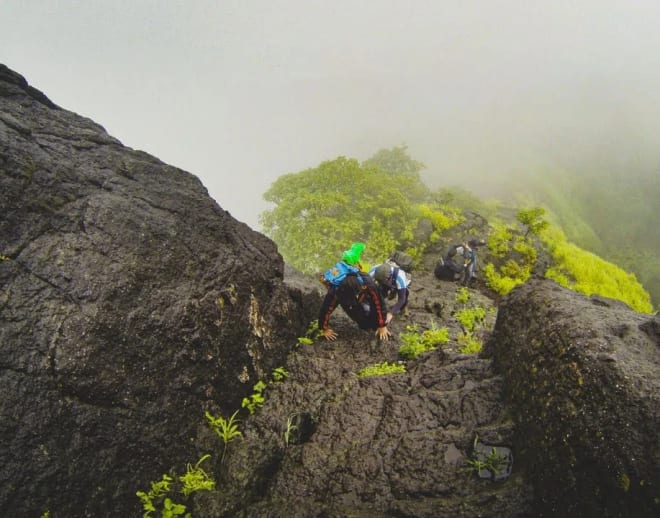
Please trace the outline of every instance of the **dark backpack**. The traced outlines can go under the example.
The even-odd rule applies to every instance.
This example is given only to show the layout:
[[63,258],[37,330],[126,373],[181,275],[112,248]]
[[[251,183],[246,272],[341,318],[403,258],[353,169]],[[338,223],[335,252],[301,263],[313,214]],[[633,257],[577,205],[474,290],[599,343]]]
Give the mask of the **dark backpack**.
[[460,246],[458,245],[451,245],[447,250],[445,257],[451,258],[455,257],[457,253],[457,248]]
[[400,251],[394,251],[388,259],[390,263],[409,273],[413,271],[414,265],[414,261],[412,257],[408,254],[404,252]]

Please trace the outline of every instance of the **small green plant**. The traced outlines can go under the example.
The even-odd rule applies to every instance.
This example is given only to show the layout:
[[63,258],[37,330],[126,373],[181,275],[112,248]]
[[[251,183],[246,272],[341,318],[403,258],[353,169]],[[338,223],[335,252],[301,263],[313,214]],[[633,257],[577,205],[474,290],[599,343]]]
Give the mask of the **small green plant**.
[[313,345],[316,340],[320,335],[320,331],[318,327],[318,321],[312,321],[307,329],[306,334],[302,337],[298,337],[297,341],[299,346],[302,345]]
[[466,332],[470,333],[474,331],[478,325],[484,321],[486,314],[484,307],[477,306],[472,308],[464,308],[455,312],[454,317],[461,325]]
[[211,455],[207,454],[202,456],[194,466],[188,463],[186,473],[179,477],[182,487],[181,491],[184,496],[187,497],[194,492],[201,491],[213,491],[215,488],[215,482],[199,465]]
[[494,446],[489,453],[484,456],[477,449],[478,443],[478,434],[475,438],[473,445],[473,457],[467,460],[468,470],[478,474],[484,470],[489,472],[494,479],[508,464],[508,460],[506,456],[500,455]]
[[362,378],[369,377],[378,376],[382,376],[390,374],[401,373],[405,373],[406,371],[405,367],[402,363],[392,364],[386,362],[376,364],[365,367],[358,372],[358,377]]
[[435,328],[435,322],[431,321],[431,328],[419,333],[417,324],[406,326],[406,332],[401,333],[400,337],[404,344],[399,349],[399,356],[403,359],[409,360],[415,358],[421,354],[436,349],[438,345],[449,341],[449,336],[447,328]]
[[221,460],[221,464],[224,459],[228,443],[238,437],[242,436],[242,432],[238,428],[238,421],[236,418],[238,410],[227,420],[221,416],[215,417],[207,411],[205,415],[211,427],[218,436],[223,440],[224,446]]
[[255,384],[253,388],[254,392],[250,397],[243,398],[242,403],[242,408],[247,408],[252,415],[257,409],[262,407],[265,400],[263,393],[267,386],[263,381],[260,381]]
[[272,375],[275,382],[279,382],[283,380],[289,376],[289,374],[284,367],[278,367],[273,370],[273,371]]
[[287,417],[287,421],[286,426],[284,433],[284,438],[285,446],[288,446],[291,440],[294,433],[298,430],[298,426],[294,422],[298,414],[292,414]]
[[178,504],[174,502],[169,498],[165,498],[163,505],[163,509],[161,515],[164,518],[169,518],[177,516],[180,516],[185,514],[185,518],[192,518],[191,513],[186,513],[186,506],[182,504]]
[[152,514],[160,511],[160,518],[172,518],[178,516],[185,516],[185,518],[191,518],[191,513],[186,513],[186,505],[174,502],[169,495],[175,491],[175,484],[185,500],[193,493],[199,491],[211,491],[215,489],[215,482],[200,468],[200,464],[211,455],[206,454],[199,459],[195,466],[188,464],[186,473],[178,478],[177,484],[174,477],[164,473],[160,481],[150,483],[149,492],[137,491],[136,494],[141,501],[144,511],[143,518],[151,518]]
[[151,489],[147,492],[139,491],[135,492],[142,502],[144,513],[142,518],[150,518],[152,514],[158,511],[156,505],[162,505],[161,516],[169,518],[185,514],[186,509],[185,505],[174,503],[170,498],[166,496],[171,490],[171,485],[174,479],[167,474],[163,474],[162,479],[157,482],[151,482]]
[[456,303],[465,304],[470,300],[470,295],[469,290],[465,287],[459,287],[457,290],[455,298]]
[[482,342],[475,338],[472,333],[464,333],[458,337],[459,351],[463,354],[477,354],[482,351],[483,346]]
[[48,510],[44,512],[40,517],[41,518],[50,518],[50,510],[49,512]]

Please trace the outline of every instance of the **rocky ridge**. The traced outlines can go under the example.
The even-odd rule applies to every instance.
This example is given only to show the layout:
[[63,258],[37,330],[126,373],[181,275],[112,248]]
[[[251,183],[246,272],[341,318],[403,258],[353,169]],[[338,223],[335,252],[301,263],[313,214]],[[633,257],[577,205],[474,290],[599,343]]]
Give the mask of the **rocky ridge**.
[[[505,298],[497,301],[481,286],[469,291],[469,301],[459,301],[457,285],[436,280],[430,273],[445,242],[434,245],[415,272],[408,315],[393,321],[394,340],[380,345],[337,311],[332,317],[340,340],[298,345],[320,305],[320,284],[285,267],[273,242],[232,218],[214,202],[196,177],[125,146],[94,122],[58,107],[16,73],[0,65],[0,198],[4,211],[0,226],[0,383],[0,508],[15,516],[136,516],[142,514],[135,492],[166,473],[211,454],[206,467],[217,481],[217,492],[197,494],[186,502],[195,517],[248,516],[555,516],[559,515],[656,516],[660,503],[658,382],[660,375],[658,316],[638,315],[615,301],[580,296],[537,277]],[[402,334],[416,324],[418,330],[447,326],[450,342],[405,364],[405,373],[361,379],[361,368],[385,361],[396,363]],[[461,355],[457,338],[463,331],[454,312],[466,305],[485,307],[487,316],[476,334],[487,346],[481,355]],[[511,450],[514,461],[495,478],[470,468],[478,444]],[[204,420],[204,412],[227,416],[238,409],[242,436],[224,447]],[[268,381],[264,406],[251,415],[240,406],[258,380]],[[487,222],[474,214],[447,239],[487,233]],[[272,371],[283,366],[289,377],[272,382]]]

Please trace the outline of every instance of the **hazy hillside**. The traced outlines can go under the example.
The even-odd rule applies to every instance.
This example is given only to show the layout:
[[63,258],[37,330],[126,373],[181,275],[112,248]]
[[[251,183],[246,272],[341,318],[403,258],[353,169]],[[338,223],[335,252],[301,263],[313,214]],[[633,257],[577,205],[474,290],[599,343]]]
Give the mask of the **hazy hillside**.
[[634,273],[650,294],[655,308],[660,305],[660,232],[658,224],[658,201],[660,197],[660,170],[649,167],[618,167],[592,164],[583,168],[561,169],[539,168],[535,172],[502,178],[496,182],[472,182],[467,186],[459,177],[455,183],[473,191],[482,196],[525,205],[543,204],[572,242]]

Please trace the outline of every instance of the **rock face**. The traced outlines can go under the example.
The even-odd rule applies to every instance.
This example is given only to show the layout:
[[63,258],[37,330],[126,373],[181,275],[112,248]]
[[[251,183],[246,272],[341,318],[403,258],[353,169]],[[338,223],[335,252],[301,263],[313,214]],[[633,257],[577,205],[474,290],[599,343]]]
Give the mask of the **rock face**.
[[533,280],[512,291],[499,307],[496,326],[489,348],[496,364],[496,370],[504,377],[505,396],[511,407],[516,424],[515,440],[517,467],[527,472],[527,478],[534,484],[536,516],[658,516],[660,509],[660,322],[658,317],[634,313],[622,303],[597,297],[589,299],[560,287],[549,281]]
[[135,492],[172,467],[190,462],[197,454],[194,440],[206,409],[234,408],[260,377],[280,363],[310,322],[299,292],[282,285],[283,262],[272,242],[231,217],[214,202],[196,177],[170,166],[145,153],[127,148],[92,121],[57,107],[19,75],[0,65],[0,361],[0,506],[5,516],[39,516],[48,509],[53,516],[137,516],[140,508]]
[[[217,481],[217,491],[196,493],[184,502],[195,517],[406,517],[657,516],[660,502],[658,317],[640,315],[610,300],[584,297],[537,279],[515,289],[498,308],[481,283],[468,291],[433,277],[432,270],[447,244],[470,234],[486,238],[487,221],[475,214],[424,257],[414,275],[408,312],[392,321],[393,340],[380,345],[337,310],[330,320],[340,339],[298,346],[321,305],[320,283],[285,266],[271,241],[238,222],[211,200],[198,179],[145,153],[126,148],[94,122],[57,107],[19,75],[0,65],[0,382],[0,508],[5,516],[139,516],[143,512],[135,494],[174,469],[179,474],[209,453],[203,468]],[[359,377],[360,369],[385,362],[397,364],[406,333],[446,327],[449,342],[404,364],[405,372],[373,377]],[[457,317],[462,309],[484,310],[472,337],[488,344],[481,356],[459,353],[467,324]],[[204,419],[206,412],[227,418],[236,411],[241,437],[224,444]],[[265,381],[263,406],[251,413],[241,405],[258,381]],[[492,453],[505,463],[492,471],[473,461],[486,461]]]

